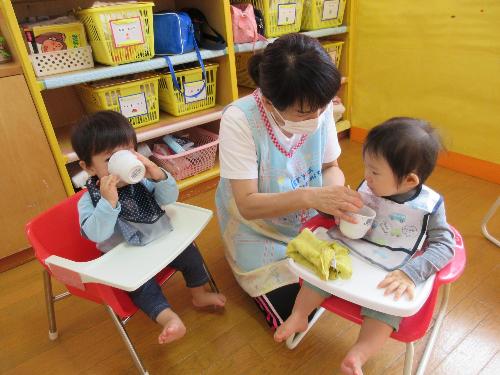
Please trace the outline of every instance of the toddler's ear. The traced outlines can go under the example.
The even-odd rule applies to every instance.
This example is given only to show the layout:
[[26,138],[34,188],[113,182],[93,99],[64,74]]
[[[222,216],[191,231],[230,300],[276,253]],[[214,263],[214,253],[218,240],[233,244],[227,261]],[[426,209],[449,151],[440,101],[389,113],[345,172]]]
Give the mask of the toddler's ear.
[[84,161],[80,160],[79,162],[79,166],[91,176],[97,175],[95,170],[92,166],[88,166]]
[[413,188],[418,186],[420,184],[420,180],[417,174],[413,173],[411,173],[407,175],[405,179],[405,183],[409,188]]

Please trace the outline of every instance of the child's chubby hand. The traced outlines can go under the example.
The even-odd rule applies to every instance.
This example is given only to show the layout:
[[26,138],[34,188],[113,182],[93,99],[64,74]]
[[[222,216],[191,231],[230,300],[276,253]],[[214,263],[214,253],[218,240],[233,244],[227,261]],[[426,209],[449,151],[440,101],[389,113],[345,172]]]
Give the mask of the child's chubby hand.
[[152,180],[157,181],[165,180],[167,177],[165,173],[153,162],[143,155],[135,151],[132,151],[137,158],[143,163],[146,169],[146,172],[145,177]]
[[377,287],[385,289],[384,295],[389,295],[394,293],[394,299],[397,300],[405,293],[411,301],[414,297],[415,289],[415,284],[404,272],[399,270],[395,270],[387,274],[385,278],[379,283]]
[[100,178],[99,183],[100,192],[102,197],[108,201],[113,208],[116,208],[118,201],[118,196],[117,185],[121,179],[115,175],[107,175]]

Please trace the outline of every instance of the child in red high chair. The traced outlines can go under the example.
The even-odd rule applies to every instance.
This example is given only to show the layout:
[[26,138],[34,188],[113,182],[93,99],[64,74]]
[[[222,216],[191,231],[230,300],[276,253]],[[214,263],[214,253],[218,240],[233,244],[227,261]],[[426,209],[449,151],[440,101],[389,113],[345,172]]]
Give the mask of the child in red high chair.
[[[444,205],[442,197],[424,184],[434,168],[441,145],[435,130],[425,121],[409,118],[393,118],[372,129],[369,133],[363,147],[363,156],[365,168],[365,180],[359,190],[364,190],[375,196],[385,198],[398,204],[404,204],[428,208],[423,221],[422,230],[427,236],[427,246],[421,256],[413,257],[397,269],[388,273],[377,287],[385,289],[384,295],[394,294],[396,301],[404,295],[412,299],[417,285],[423,282],[444,267],[453,258],[455,242],[453,235],[447,223]],[[398,330],[401,318],[362,307],[361,314],[364,318],[357,341],[344,358],[341,364],[341,372],[345,374],[362,375],[362,365],[378,351],[394,330]],[[295,333],[305,331],[308,325],[307,317],[314,309],[319,307],[330,294],[305,282],[298,295],[291,315],[276,331],[274,337],[277,342],[282,342]]]
[[[88,191],[83,195],[78,203],[79,220],[82,235],[95,243],[102,252],[107,252],[120,243],[125,241],[132,245],[143,246],[154,240],[172,228],[168,217],[160,206],[175,202],[178,197],[178,187],[173,177],[144,156],[136,152],[137,142],[135,131],[125,117],[114,111],[102,111],[84,117],[76,126],[71,139],[73,147],[80,160],[80,166],[91,176],[86,184]],[[158,339],[159,344],[172,342],[182,337],[187,332],[183,322],[173,310],[156,281],[152,278],[139,288],[129,294],[133,302],[151,318],[163,327]],[[181,272],[191,293],[193,305],[198,307],[211,306],[224,307],[226,300],[225,295],[210,292],[205,289],[208,279],[201,255],[196,247],[192,243],[169,265]],[[127,150],[133,153],[146,169],[145,178],[137,184],[127,184],[108,171],[108,162],[112,154],[121,150]]]

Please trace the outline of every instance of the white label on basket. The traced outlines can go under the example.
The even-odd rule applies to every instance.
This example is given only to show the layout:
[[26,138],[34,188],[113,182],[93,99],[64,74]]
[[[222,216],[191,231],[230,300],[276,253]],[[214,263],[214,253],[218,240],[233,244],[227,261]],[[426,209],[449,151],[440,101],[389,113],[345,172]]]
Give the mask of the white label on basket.
[[144,93],[132,94],[134,95],[123,96],[118,98],[120,108],[120,112],[127,118],[135,117],[147,114],[148,112],[146,97]]
[[297,4],[295,3],[289,3],[285,4],[279,4],[278,7],[278,19],[277,23],[279,27],[280,26],[294,24],[296,20],[296,8]]
[[340,0],[325,0],[323,4],[322,22],[323,21],[330,20],[338,18],[338,16]]
[[131,46],[144,43],[144,36],[141,22],[140,17],[134,17],[132,18],[128,18],[110,21],[110,26],[113,37],[114,43],[116,48],[125,47]]
[[200,80],[202,81],[185,82],[184,85],[185,102],[186,104],[206,99],[207,98],[206,85],[204,85],[204,80]]

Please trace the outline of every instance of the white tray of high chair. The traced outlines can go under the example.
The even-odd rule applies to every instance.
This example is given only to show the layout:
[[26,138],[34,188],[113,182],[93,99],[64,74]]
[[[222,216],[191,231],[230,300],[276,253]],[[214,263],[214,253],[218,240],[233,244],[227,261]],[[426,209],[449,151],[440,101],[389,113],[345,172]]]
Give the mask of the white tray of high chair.
[[[403,295],[398,301],[394,300],[394,295],[384,296],[384,290],[376,287],[384,278],[388,272],[351,253],[352,267],[352,277],[346,280],[340,279],[329,281],[323,281],[311,271],[290,259],[289,260],[289,268],[302,279],[319,288],[329,293],[353,303],[378,311],[396,316],[405,317],[411,316],[418,312],[429,296],[433,286],[435,276],[431,277],[415,288],[415,297],[411,301]],[[315,235],[322,240],[332,241],[325,228],[320,227],[314,231]]]
[[[80,279],[76,283],[98,283],[118,288],[127,291],[134,291],[157,274],[170,263],[191,243],[195,240],[208,223],[212,216],[212,212],[207,209],[181,203],[176,203],[165,207],[165,211],[171,220],[173,230],[145,246],[134,246],[124,243],[120,244],[100,257],[89,262],[76,262],[53,255],[48,257],[45,262],[51,270],[58,269],[60,273],[69,270],[68,277],[74,277],[74,273],[79,274]],[[70,284],[75,283],[74,279]]]

